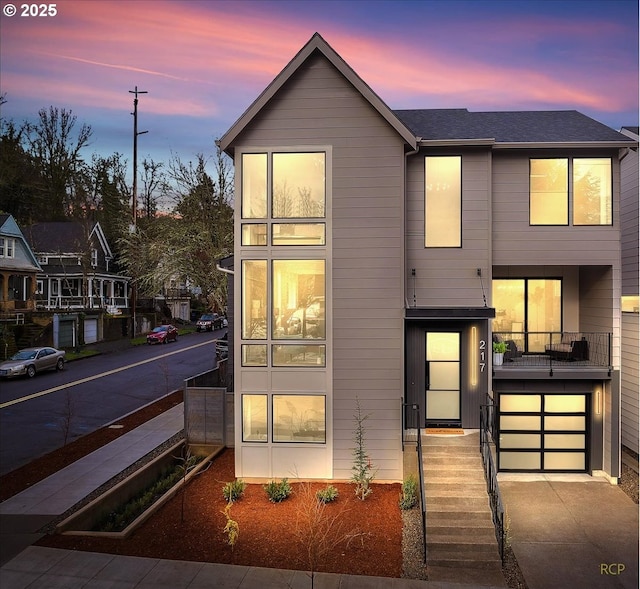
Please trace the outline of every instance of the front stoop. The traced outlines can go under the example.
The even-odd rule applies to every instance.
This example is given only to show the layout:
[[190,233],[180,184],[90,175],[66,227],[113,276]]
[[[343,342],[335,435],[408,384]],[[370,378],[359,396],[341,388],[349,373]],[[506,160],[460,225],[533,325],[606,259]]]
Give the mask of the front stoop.
[[501,568],[501,563],[490,509],[479,446],[479,434],[462,435],[427,435],[423,437],[423,453],[427,515],[427,561],[429,581],[472,584],[490,587],[507,587]]

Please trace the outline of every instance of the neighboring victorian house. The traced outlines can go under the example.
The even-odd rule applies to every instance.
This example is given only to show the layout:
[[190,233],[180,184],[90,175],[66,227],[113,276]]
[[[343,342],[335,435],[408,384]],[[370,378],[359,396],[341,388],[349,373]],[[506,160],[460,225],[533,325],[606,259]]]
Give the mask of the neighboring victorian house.
[[54,322],[54,344],[63,347],[75,346],[78,342],[78,334],[81,329],[84,333],[82,340],[86,344],[102,339],[100,318],[105,314],[120,315],[127,312],[129,307],[129,279],[116,273],[112,267],[113,255],[99,223],[87,225],[80,221],[37,223],[25,229],[25,235],[42,269],[37,278],[36,302],[39,310],[52,312],[61,323],[59,327]]
[[[366,416],[366,448],[379,480],[402,480],[403,405],[418,407],[421,426],[479,428],[481,406],[491,402],[496,408],[498,470],[505,471],[606,473],[613,480],[620,475],[621,372],[620,158],[638,142],[576,111],[528,112],[471,112],[465,109],[392,111],[317,33],[218,142],[234,160],[236,192],[233,307],[236,477],[289,477],[348,480],[352,474],[356,403]],[[494,339],[509,344],[503,365],[493,364],[491,349]]]
[[7,214],[0,214],[0,312],[8,317],[35,309],[36,275],[42,270],[16,222],[12,216]]
[[[622,369],[621,383],[622,387],[622,444],[637,454],[639,450],[639,434],[640,422],[639,418],[640,384],[639,372],[640,360],[640,347],[639,342],[640,334],[639,283],[640,279],[639,268],[640,257],[639,250],[639,161],[638,152],[630,150],[621,161],[621,193],[620,216],[622,263],[622,353],[621,357]],[[620,132],[636,141],[640,140],[638,127],[622,127]]]

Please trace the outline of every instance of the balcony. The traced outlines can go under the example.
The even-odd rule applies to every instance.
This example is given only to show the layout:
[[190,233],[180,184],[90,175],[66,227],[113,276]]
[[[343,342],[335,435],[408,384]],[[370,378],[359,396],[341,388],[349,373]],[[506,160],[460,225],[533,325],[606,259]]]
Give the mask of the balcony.
[[46,310],[50,311],[57,310],[76,310],[99,309],[112,309],[110,308],[124,309],[128,309],[128,299],[124,297],[105,297],[93,296],[89,297],[81,296],[53,296],[46,299],[41,299],[37,300],[37,308],[41,310]]
[[[612,369],[612,334],[604,332],[494,332],[493,337],[494,341],[505,341],[509,347],[504,356],[503,365],[493,365],[493,378],[514,378],[516,371],[523,373],[530,373],[532,378],[540,378],[542,372],[552,376],[557,373],[574,374],[576,378],[610,378]],[[523,378],[526,374],[518,374],[517,378]]]

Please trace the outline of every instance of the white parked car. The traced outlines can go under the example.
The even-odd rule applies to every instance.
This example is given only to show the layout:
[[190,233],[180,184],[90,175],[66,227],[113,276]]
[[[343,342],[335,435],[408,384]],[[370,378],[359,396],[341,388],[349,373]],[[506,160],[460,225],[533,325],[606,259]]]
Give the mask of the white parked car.
[[48,370],[63,370],[65,362],[65,351],[56,349],[51,347],[35,347],[21,350],[12,356],[10,359],[0,363],[0,377],[8,378],[12,377],[25,375],[30,378],[34,377],[37,372]]

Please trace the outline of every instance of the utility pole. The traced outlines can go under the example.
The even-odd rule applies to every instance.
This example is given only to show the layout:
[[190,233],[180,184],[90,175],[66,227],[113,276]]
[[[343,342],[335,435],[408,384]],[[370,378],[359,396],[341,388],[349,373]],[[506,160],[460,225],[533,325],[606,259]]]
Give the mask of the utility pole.
[[[134,95],[134,110],[132,114],[134,118],[133,139],[133,176],[132,199],[132,222],[131,229],[132,233],[136,231],[137,215],[137,136],[148,132],[146,131],[138,132],[137,125],[137,117],[138,95],[147,93],[147,91],[140,91],[139,91],[136,85],[134,91],[128,91]],[[135,276],[132,284],[131,297],[132,315],[132,337],[136,337],[136,295]]]
[[134,110],[132,114],[134,118],[133,141],[133,177],[132,200],[132,221],[134,230],[135,230],[137,219],[137,136],[149,132],[145,131],[138,132],[137,127],[137,118],[138,96],[140,94],[146,94],[148,91],[139,91],[136,85],[134,91],[130,91],[128,92],[134,94]]

